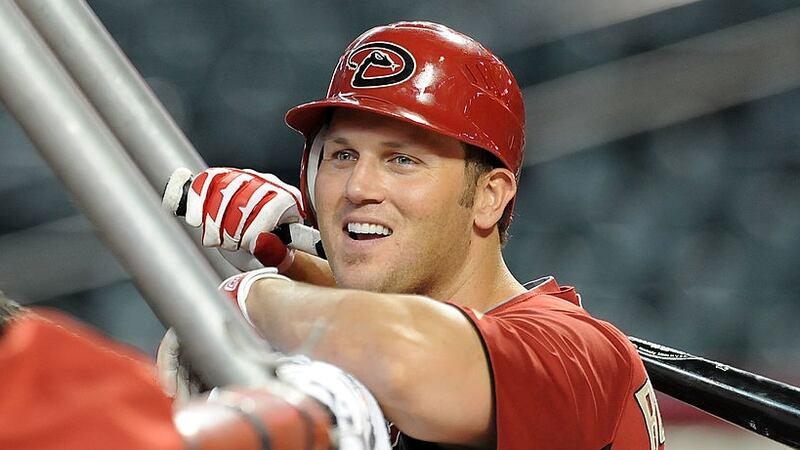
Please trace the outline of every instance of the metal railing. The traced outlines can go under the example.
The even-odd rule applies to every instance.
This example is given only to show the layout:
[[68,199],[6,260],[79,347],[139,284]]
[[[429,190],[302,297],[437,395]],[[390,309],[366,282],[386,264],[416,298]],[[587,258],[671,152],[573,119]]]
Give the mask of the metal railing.
[[183,166],[198,170],[206,166],[118,48],[84,1],[0,1],[0,97],[97,230],[101,237],[131,276],[160,321],[175,329],[192,364],[206,382],[215,385],[267,385],[271,378],[266,367],[271,357],[268,347],[215,287],[224,271],[232,271],[220,262],[216,271],[176,221],[161,209],[157,191],[174,167]]

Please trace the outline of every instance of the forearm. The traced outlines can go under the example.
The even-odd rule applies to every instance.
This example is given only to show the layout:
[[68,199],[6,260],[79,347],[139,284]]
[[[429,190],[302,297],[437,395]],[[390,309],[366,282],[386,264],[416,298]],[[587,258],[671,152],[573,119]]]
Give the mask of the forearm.
[[[415,437],[430,440],[443,439],[447,442],[463,443],[480,441],[487,436],[491,415],[491,393],[488,369],[480,340],[468,320],[455,308],[421,296],[392,294],[319,287],[287,280],[265,279],[253,284],[246,302],[248,315],[261,334],[279,350],[289,353],[300,352],[335,365],[354,375],[373,393],[387,416],[405,432]],[[477,404],[465,420],[452,410],[471,403]],[[462,376],[453,378],[455,372]]]
[[288,269],[283,274],[293,280],[311,284],[318,286],[326,286],[331,287],[335,286],[335,280],[327,260],[302,252],[298,251],[295,254],[294,261]]
[[[314,286],[305,283],[266,279],[254,283],[246,302],[248,314],[258,330],[275,348],[288,353],[296,352],[301,349],[308,350],[309,356],[336,364],[348,370],[355,368],[369,355],[385,354],[398,325],[397,317],[402,314],[402,309],[385,300],[386,296],[367,292]],[[303,347],[313,343],[309,350]],[[382,316],[387,320],[374,320]],[[387,316],[395,316],[394,321]]]
[[300,351],[314,358],[334,364],[353,374],[367,386],[384,406],[401,402],[400,396],[409,394],[403,390],[409,375],[409,359],[424,349],[423,330],[419,328],[421,317],[431,317],[432,313],[423,311],[432,308],[447,308],[430,300],[415,296],[378,294],[352,290],[323,288],[301,283],[267,279],[254,284],[247,299],[248,314],[259,332],[278,350],[289,353]]

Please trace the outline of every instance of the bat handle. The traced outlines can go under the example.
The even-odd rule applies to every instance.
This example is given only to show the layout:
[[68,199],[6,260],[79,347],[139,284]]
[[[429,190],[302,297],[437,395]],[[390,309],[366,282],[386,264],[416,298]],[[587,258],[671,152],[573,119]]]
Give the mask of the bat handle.
[[[326,258],[319,231],[311,227],[299,223],[281,224],[272,231],[282,242],[290,248],[319,257]],[[166,209],[171,210],[177,217],[185,217],[189,190],[192,182],[191,173],[185,169],[180,169],[173,174],[165,189],[162,203]],[[172,185],[182,182],[180,196],[168,195],[178,187]]]
[[280,225],[272,232],[281,239],[281,241],[289,247],[321,258],[326,258],[319,231],[306,225],[299,223],[292,223]]

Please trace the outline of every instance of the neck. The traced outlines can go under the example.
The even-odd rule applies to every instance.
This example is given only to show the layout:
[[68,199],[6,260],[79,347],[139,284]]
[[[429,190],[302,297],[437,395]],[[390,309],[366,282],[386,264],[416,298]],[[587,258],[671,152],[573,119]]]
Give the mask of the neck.
[[480,311],[484,311],[501,302],[525,292],[525,288],[516,280],[507,267],[503,259],[499,243],[495,244],[483,241],[473,247],[467,263],[459,273],[453,279],[453,283],[434,298],[445,300]]

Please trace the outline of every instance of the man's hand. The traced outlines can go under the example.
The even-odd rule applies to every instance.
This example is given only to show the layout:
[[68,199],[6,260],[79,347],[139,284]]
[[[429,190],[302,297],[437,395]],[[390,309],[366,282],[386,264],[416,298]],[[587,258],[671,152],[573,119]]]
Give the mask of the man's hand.
[[190,182],[185,205],[185,221],[193,227],[202,227],[202,244],[208,247],[217,247],[231,251],[245,250],[256,257],[263,265],[275,267],[282,271],[292,264],[293,254],[272,231],[279,225],[301,222],[304,216],[300,191],[296,188],[283,182],[273,175],[261,173],[247,169],[219,168],[210,168],[194,176],[185,169],[177,169],[171,177],[164,194],[163,204],[177,215],[185,183]]
[[181,356],[180,351],[180,346],[174,329],[170,328],[163,337],[158,348],[157,357],[157,366],[160,383],[165,392],[179,402],[186,402],[191,398],[200,394],[203,390],[203,384],[191,371],[186,362]]
[[[178,401],[186,401],[209,389],[201,381],[192,370],[186,359],[182,356],[178,339],[173,328],[169,328],[162,339],[158,347],[156,363],[161,384],[165,392]],[[276,268],[266,267],[257,270],[241,273],[228,278],[219,285],[218,289],[227,295],[240,311],[246,320],[250,322],[245,303],[248,294],[253,283],[261,279],[270,278],[290,281],[287,277],[278,274]]]
[[335,434],[339,450],[389,450],[391,446],[384,416],[376,400],[363,384],[350,374],[332,365],[318,361],[313,361],[303,355],[295,355],[280,359],[276,368],[277,378],[291,385],[325,405],[335,419]]

